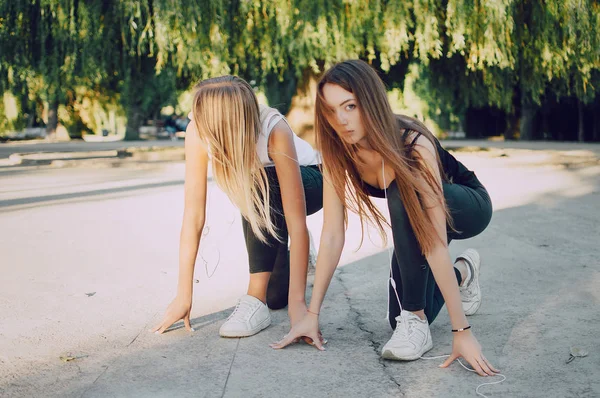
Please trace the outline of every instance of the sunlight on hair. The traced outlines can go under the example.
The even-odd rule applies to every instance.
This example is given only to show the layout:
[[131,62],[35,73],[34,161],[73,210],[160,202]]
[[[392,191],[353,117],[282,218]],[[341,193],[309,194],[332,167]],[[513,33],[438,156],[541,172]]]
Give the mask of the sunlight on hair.
[[248,221],[253,231],[262,242],[266,241],[266,235],[279,237],[270,216],[270,203],[269,186],[264,168],[257,154],[256,148],[261,129],[260,110],[256,96],[251,86],[242,79],[234,76],[222,76],[202,81],[197,85],[194,100],[194,121],[201,138],[208,143],[214,178],[219,186],[228,196]]

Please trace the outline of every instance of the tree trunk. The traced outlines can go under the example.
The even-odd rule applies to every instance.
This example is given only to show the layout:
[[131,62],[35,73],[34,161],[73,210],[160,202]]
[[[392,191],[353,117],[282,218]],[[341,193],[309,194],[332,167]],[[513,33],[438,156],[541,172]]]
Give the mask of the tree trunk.
[[577,99],[578,115],[578,140],[579,142],[583,142],[585,141],[584,120],[583,122],[584,116],[583,105],[581,101],[582,100]]
[[593,141],[597,142],[600,141],[600,114],[599,116],[600,110],[600,101],[598,100],[597,99],[593,105]]
[[514,113],[507,115],[507,119],[506,128],[504,135],[505,140],[514,140],[519,129],[519,117]]
[[535,107],[529,104],[523,103],[521,105],[521,117],[519,121],[520,140],[527,140],[529,141],[534,139],[534,131],[533,133],[534,120],[536,111]]
[[59,102],[56,100],[52,100],[49,104],[48,116],[48,120],[46,128],[47,137],[54,138],[56,134],[56,130],[58,125],[58,112]]
[[130,108],[128,110],[128,114],[125,138],[125,140],[131,141],[132,140],[140,140],[140,135],[139,131],[143,121],[142,113],[138,105],[131,104]]
[[286,118],[295,133],[299,135],[300,137],[314,146],[316,145],[314,131],[314,110],[317,88],[317,77],[307,70],[300,80],[296,92],[291,101],[291,106]]
[[517,85],[514,89],[512,101],[512,112],[507,114],[507,119],[506,129],[504,135],[505,140],[514,140],[519,133],[520,122],[521,114],[521,91],[519,86]]
[[278,75],[274,73],[269,74],[266,78],[265,93],[269,103],[269,106],[276,108],[284,115],[288,113],[292,104],[292,98],[296,93],[298,80],[289,68],[284,74],[282,81],[279,81]]
[[547,140],[552,137],[551,136],[550,132],[549,134],[548,116],[548,112],[542,107],[541,113],[542,121],[542,132],[541,136],[543,140]]
[[26,128],[30,128],[34,127],[34,124],[36,116],[36,110],[37,112],[35,101],[30,100],[29,97],[30,89],[26,82],[24,88],[20,97],[20,111],[22,115],[28,114]]

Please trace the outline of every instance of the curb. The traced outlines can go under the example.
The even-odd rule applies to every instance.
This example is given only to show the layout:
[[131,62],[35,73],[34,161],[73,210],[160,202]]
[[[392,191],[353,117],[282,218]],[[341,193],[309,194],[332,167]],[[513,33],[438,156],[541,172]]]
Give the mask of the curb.
[[12,154],[6,159],[0,159],[0,168],[28,166],[72,167],[81,164],[87,164],[105,161],[136,161],[147,162],[170,161],[184,161],[184,147],[128,147],[114,150],[95,151],[87,152],[52,152],[18,153]]
[[[184,147],[170,147],[150,146],[148,147],[126,147],[117,149],[97,151],[63,152],[40,152],[14,153],[5,159],[0,159],[0,171],[23,167],[45,167],[60,168],[95,165],[102,165],[116,166],[124,162],[152,162],[185,161]],[[486,156],[495,157],[510,157],[512,162],[521,162],[533,165],[551,164],[572,167],[588,166],[600,163],[600,145],[566,145],[559,143],[553,143],[547,147],[539,147],[529,144],[518,146],[513,143],[505,144],[501,143],[468,141],[442,141],[442,145],[451,152],[458,153],[475,153]]]
[[579,168],[600,165],[600,152],[595,150],[575,148],[571,149],[560,148],[556,149],[552,148],[544,148],[537,149],[525,148],[503,147],[460,145],[453,145],[445,147],[453,155],[461,154],[465,155],[472,154],[479,157],[496,158],[503,158],[507,164],[522,166],[550,166],[568,168]]

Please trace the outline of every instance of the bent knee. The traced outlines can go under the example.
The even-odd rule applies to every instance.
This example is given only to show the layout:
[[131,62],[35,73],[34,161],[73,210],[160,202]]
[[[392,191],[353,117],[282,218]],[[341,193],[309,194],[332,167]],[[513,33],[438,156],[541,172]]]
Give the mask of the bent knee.
[[277,293],[271,294],[267,293],[267,306],[271,309],[276,310],[281,309],[287,306],[288,302],[288,295],[286,294]]

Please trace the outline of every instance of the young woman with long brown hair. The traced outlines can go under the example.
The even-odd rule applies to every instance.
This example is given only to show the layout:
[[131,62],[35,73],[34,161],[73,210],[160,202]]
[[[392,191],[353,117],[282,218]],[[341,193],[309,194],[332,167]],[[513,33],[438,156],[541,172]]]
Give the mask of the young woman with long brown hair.
[[[192,305],[193,273],[205,219],[208,171],[209,161],[212,166],[213,178],[241,212],[243,230],[249,259],[250,279],[247,294],[241,297],[234,311],[220,328],[220,335],[224,337],[245,337],[258,333],[272,323],[269,309],[279,309],[287,306],[292,325],[306,314],[305,294],[309,249],[309,237],[305,217],[322,208],[322,175],[319,169],[320,158],[315,150],[292,131],[284,117],[275,109],[259,105],[251,86],[241,78],[233,76],[223,76],[202,81],[197,85],[185,141],[185,205],[180,239],[178,288],[176,297],[169,306],[162,321],[151,330],[161,334],[174,323],[182,319],[186,328],[191,331],[190,316]],[[288,256],[288,235],[290,243]]]
[[[497,371],[485,358],[465,316],[476,312],[481,302],[479,283],[480,258],[476,250],[470,249],[459,256],[453,267],[447,244],[453,239],[466,239],[481,233],[491,220],[492,207],[489,195],[476,176],[444,149],[423,124],[412,118],[394,114],[387,99],[385,86],[375,71],[363,61],[353,60],[337,64],[326,72],[318,84],[315,123],[317,146],[322,155],[326,183],[324,187],[324,222],[311,301],[306,316],[294,326],[286,337],[271,347],[280,349],[303,336],[312,338],[318,336],[318,319],[321,306],[343,248],[348,209],[357,212],[363,221],[375,223],[382,233],[387,221],[368,196],[387,198],[395,251],[391,260],[388,299],[388,318],[394,333],[381,352],[386,359],[407,360],[417,359],[433,347],[428,323],[433,321],[445,302],[448,308],[454,337],[452,355],[443,363],[444,367],[460,356],[464,357],[480,375],[494,375]],[[323,348],[319,341],[315,339],[317,348]]]

